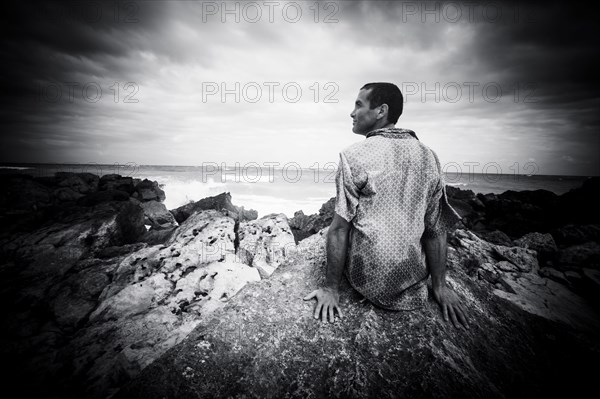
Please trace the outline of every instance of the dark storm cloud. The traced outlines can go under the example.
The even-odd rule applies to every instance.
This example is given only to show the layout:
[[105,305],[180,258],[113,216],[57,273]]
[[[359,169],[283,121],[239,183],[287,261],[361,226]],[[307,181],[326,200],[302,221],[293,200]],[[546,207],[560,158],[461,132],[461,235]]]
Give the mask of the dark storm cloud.
[[[412,123],[420,123],[442,142],[448,157],[461,157],[463,148],[440,136],[450,122],[467,143],[481,137],[482,141],[472,152],[509,154],[526,137],[528,152],[518,155],[543,160],[562,173],[598,173],[598,162],[594,150],[598,144],[598,28],[589,9],[544,3],[532,6],[511,3],[360,1],[338,1],[337,24],[312,23],[312,2],[303,3],[305,15],[299,23],[282,23],[280,4],[278,23],[271,24],[263,19],[258,23],[222,23],[219,15],[205,21],[201,2],[187,1],[93,1],[89,2],[14,2],[3,8],[0,41],[2,60],[0,112],[3,127],[11,133],[0,136],[0,161],[31,161],[96,160],[116,153],[128,155],[134,145],[140,157],[152,163],[174,163],[174,159],[154,159],[166,142],[181,146],[174,158],[194,162],[195,156],[184,157],[191,140],[204,140],[202,130],[219,120],[234,128],[265,130],[261,121],[269,118],[271,126],[315,130],[304,125],[303,106],[299,104],[269,104],[261,109],[258,105],[199,101],[199,88],[203,81],[309,81],[334,82],[341,88],[336,98],[350,103],[358,86],[374,79],[432,85],[456,82],[465,89],[464,82],[480,83],[475,101],[439,104],[413,96],[406,104],[406,118]],[[110,84],[116,80],[122,84],[129,81],[139,85],[141,102],[136,105],[111,102]],[[339,114],[323,107],[311,117],[322,124],[340,126],[332,118],[348,118],[348,112],[340,102]],[[104,96],[101,102],[82,101],[82,88],[88,81],[102,86]],[[497,83],[504,91],[500,102],[482,101],[481,86],[490,82]],[[61,101],[47,101],[53,86],[57,81],[62,91]],[[583,166],[578,169],[564,169],[554,159]],[[76,82],[75,99],[69,102],[69,82]],[[321,21],[330,10],[321,2]],[[230,151],[237,157],[237,146]]]

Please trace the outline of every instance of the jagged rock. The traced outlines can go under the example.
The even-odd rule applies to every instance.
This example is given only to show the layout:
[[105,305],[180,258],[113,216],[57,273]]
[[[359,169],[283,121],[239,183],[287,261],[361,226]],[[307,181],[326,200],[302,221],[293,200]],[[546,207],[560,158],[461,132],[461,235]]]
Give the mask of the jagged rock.
[[497,245],[493,247],[494,252],[503,260],[505,260],[511,263],[517,267],[520,272],[528,272],[535,271],[539,268],[535,251],[517,247],[508,247]]
[[325,203],[321,207],[318,214],[315,214],[307,216],[301,211],[295,212],[294,217],[288,221],[295,239],[298,242],[308,237],[329,226],[333,219],[335,212],[335,197],[332,197]]
[[258,269],[262,278],[268,278],[273,272],[285,259],[288,255],[296,249],[295,241],[289,225],[287,217],[283,214],[267,215],[258,220],[245,222],[241,222],[238,229],[239,241],[239,249],[247,259],[251,259],[251,265]]
[[[45,359],[48,370],[64,367],[74,370],[75,377],[87,387],[86,396],[105,396],[119,379],[129,379],[171,347],[181,341],[198,322],[200,316],[205,316],[225,305],[246,283],[260,281],[258,269],[241,263],[235,254],[235,220],[219,212],[210,210],[192,215],[180,226],[165,245],[127,247],[136,251],[128,253],[119,248],[107,248],[101,252],[105,259],[84,259],[72,266],[70,277],[51,291],[51,309],[60,328],[69,332],[78,328],[77,336],[58,350],[58,357],[67,363],[60,365],[51,359]],[[285,226],[285,219],[272,216],[263,220],[266,224],[271,223],[273,231]],[[37,363],[45,360],[36,358]],[[31,326],[35,330],[41,326]]]
[[[139,377],[120,391],[116,398],[157,397],[396,397],[505,397],[570,392],[577,388],[567,382],[571,376],[593,375],[581,361],[584,357],[595,362],[600,358],[599,339],[590,332],[598,327],[598,320],[586,318],[587,307],[566,293],[564,286],[530,273],[521,273],[520,280],[507,281],[517,293],[495,290],[493,295],[476,280],[471,279],[460,266],[464,259],[459,251],[451,251],[447,282],[460,296],[471,320],[470,331],[458,330],[443,322],[438,306],[431,300],[426,308],[409,312],[392,312],[375,307],[350,288],[346,280],[342,281],[340,300],[345,319],[332,324],[318,322],[312,317],[314,304],[300,299],[324,282],[325,231],[300,242],[297,252],[275,271],[270,279],[247,286],[218,313],[203,319],[187,339],[142,371]],[[548,294],[547,298],[530,297],[531,292],[543,291],[530,285],[540,285]],[[570,334],[571,326],[584,327],[576,333]],[[517,305],[518,301],[525,301],[529,306]],[[565,369],[566,360],[571,367]]]
[[240,221],[249,220],[253,220],[257,218],[257,212],[253,210],[244,210],[243,207],[237,207],[232,204],[231,199],[231,195],[228,193],[222,193],[216,196],[204,198],[198,201],[187,204],[171,211],[177,222],[182,223],[189,217],[196,212],[212,209],[214,210],[221,211],[226,210],[231,217]]
[[544,264],[548,261],[553,261],[558,250],[557,246],[551,234],[547,233],[543,234],[542,233],[532,232],[534,233],[529,233],[514,241],[515,244],[523,248],[531,249],[537,252],[538,259],[541,264]]
[[[596,327],[597,316],[584,299],[574,293],[564,285],[542,277],[538,273],[539,269],[535,255],[535,251],[518,247],[506,247],[488,243],[480,239],[472,232],[465,230],[456,230],[450,240],[451,246],[448,251],[448,263],[456,268],[463,264],[471,257],[476,257],[477,273],[478,277],[500,288],[492,291],[495,295],[508,300],[528,312],[553,320],[560,321],[577,329],[587,329],[600,328],[600,323]],[[551,272],[547,268],[542,274]],[[557,274],[552,277],[561,277]]]
[[146,202],[142,202],[141,206],[144,211],[145,220],[144,223],[151,226],[152,228],[157,230],[172,229],[178,225],[173,216],[171,212],[169,212],[164,204],[160,202],[156,201],[148,201]]
[[558,259],[558,263],[561,269],[565,270],[572,269],[576,270],[582,267],[596,268],[600,268],[600,244],[591,241],[586,243],[565,248],[559,251]]
[[[152,181],[145,179],[141,181],[134,187],[135,191],[133,194],[133,197],[141,201],[156,201],[163,202],[166,198],[164,191],[160,188],[158,183],[156,181]],[[133,187],[133,182],[131,179],[131,187]]]

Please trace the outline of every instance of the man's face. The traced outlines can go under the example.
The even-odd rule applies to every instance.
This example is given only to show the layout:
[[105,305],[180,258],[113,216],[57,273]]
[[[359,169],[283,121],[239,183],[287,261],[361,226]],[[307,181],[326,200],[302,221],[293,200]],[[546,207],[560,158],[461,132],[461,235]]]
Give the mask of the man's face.
[[370,109],[370,105],[367,98],[371,90],[361,89],[355,102],[355,107],[350,116],[353,118],[353,127],[352,131],[357,134],[365,134],[374,129],[375,124],[378,122],[377,115],[380,107],[375,107],[375,109]]

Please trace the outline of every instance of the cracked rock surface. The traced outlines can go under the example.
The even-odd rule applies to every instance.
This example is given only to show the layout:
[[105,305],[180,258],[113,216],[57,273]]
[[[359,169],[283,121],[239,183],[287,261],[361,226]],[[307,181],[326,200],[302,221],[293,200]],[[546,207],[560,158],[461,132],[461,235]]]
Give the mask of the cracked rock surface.
[[[458,329],[443,321],[438,307],[430,296],[429,305],[418,311],[396,312],[380,309],[367,302],[343,280],[340,297],[344,318],[333,323],[322,323],[312,318],[314,302],[302,301],[303,297],[321,284],[324,278],[326,229],[301,241],[296,251],[269,278],[245,287],[224,308],[201,321],[185,340],[152,364],[117,394],[117,398],[178,398],[226,397],[243,398],[317,397],[365,398],[370,397],[513,397],[567,394],[580,395],[593,385],[593,371],[586,364],[597,364],[600,359],[600,339],[595,321],[586,318],[588,309],[574,307],[569,301],[578,301],[563,286],[537,274],[535,252],[520,247],[498,248],[465,231],[458,231],[453,239],[449,257],[448,285],[458,293],[467,309],[471,324],[470,330]],[[496,288],[477,273],[484,265],[506,280],[506,285],[514,290],[514,295]],[[541,304],[539,297],[554,295],[557,300]],[[506,266],[498,267],[501,262],[511,263],[515,268],[505,272]],[[563,316],[580,313],[575,319]],[[569,382],[576,378],[579,383],[575,386]],[[540,312],[541,306],[551,310]]]

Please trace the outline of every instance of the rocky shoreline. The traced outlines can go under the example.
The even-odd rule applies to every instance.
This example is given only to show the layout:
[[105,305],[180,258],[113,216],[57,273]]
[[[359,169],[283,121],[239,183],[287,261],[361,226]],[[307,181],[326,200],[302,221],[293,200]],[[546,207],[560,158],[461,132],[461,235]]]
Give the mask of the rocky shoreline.
[[[224,396],[330,396],[327,386],[348,385],[351,389],[340,396],[362,397],[397,392],[419,397],[436,391],[452,397],[466,391],[476,395],[513,396],[515,385],[510,383],[531,367],[540,366],[530,379],[516,384],[535,394],[557,386],[551,374],[582,356],[597,363],[600,358],[600,288],[600,220],[596,206],[600,178],[588,179],[583,186],[560,196],[542,190],[483,195],[447,186],[448,198],[464,220],[449,237],[449,278],[453,286],[465,300],[481,336],[453,331],[442,323],[434,303],[423,312],[393,313],[374,308],[346,286],[342,298],[350,320],[329,327],[311,320],[310,304],[300,299],[322,279],[325,262],[325,234],[333,216],[333,198],[315,215],[268,215],[258,220],[256,212],[233,205],[228,192],[167,211],[163,203],[165,196],[157,182],[113,175],[97,176],[87,173],[58,173],[53,177],[34,178],[23,174],[0,176],[4,192],[0,199],[0,289],[5,318],[1,338],[3,359],[10,371],[7,380],[27,394],[50,397]],[[440,373],[424,381],[420,389],[410,384],[420,378],[410,373],[395,379],[390,370],[412,370]],[[508,356],[509,366],[489,363],[501,360],[493,339],[504,342],[503,352],[526,351]],[[521,329],[508,340],[502,331]],[[316,364],[313,372],[300,367],[308,362]]]

